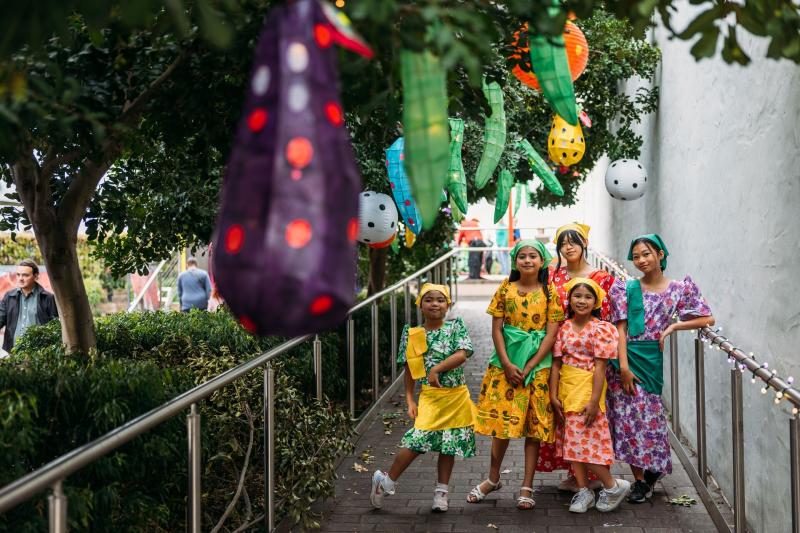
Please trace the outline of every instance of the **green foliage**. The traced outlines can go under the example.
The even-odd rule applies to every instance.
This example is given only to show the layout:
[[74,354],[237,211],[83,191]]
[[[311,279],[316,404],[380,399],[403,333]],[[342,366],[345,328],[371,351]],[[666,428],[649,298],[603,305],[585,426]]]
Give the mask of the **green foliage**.
[[[98,436],[191,388],[282,342],[279,338],[255,339],[226,312],[209,313],[196,311],[189,313],[135,313],[110,315],[96,320],[97,354],[82,360],[64,355],[57,323],[30,328],[17,345],[11,359],[0,362],[0,391],[0,415],[6,427],[17,428],[13,435],[3,435],[1,443],[32,445],[2,447],[0,467],[3,484]],[[74,529],[100,531],[114,528],[123,531],[174,531],[184,529],[186,473],[185,422],[179,416],[67,480],[66,489],[70,499],[70,519]],[[336,455],[349,449],[353,423],[337,406],[308,399],[313,381],[310,343],[276,359],[276,479],[279,512],[306,528],[314,525],[311,502],[332,495]],[[244,467],[243,495],[224,525],[232,529],[255,518],[263,504],[263,375],[255,370],[199,404],[203,431],[204,524],[216,524],[231,501]],[[342,334],[334,332],[322,337],[327,391],[344,399]],[[5,517],[12,531],[35,531],[45,527],[46,509],[40,496]]]

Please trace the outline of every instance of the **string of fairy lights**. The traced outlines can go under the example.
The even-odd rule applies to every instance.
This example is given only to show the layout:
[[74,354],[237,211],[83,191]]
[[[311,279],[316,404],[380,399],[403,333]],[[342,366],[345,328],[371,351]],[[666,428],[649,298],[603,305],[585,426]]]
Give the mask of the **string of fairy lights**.
[[[791,407],[791,415],[796,418],[800,412],[800,391],[794,387],[794,377],[781,378],[776,369],[771,367],[767,361],[760,361],[754,353],[750,352],[746,354],[741,350],[735,347],[729,339],[721,334],[724,329],[720,326],[713,328],[707,327],[700,330],[700,339],[708,348],[727,352],[727,360],[732,370],[736,368],[742,375],[749,371],[751,375],[750,384],[756,384],[759,378],[764,384],[760,391],[762,395],[768,394],[772,388],[775,392],[773,400],[774,405],[780,405],[784,400],[788,400]],[[620,279],[626,279],[632,277],[623,266],[603,254],[593,250],[598,262],[605,265]]]

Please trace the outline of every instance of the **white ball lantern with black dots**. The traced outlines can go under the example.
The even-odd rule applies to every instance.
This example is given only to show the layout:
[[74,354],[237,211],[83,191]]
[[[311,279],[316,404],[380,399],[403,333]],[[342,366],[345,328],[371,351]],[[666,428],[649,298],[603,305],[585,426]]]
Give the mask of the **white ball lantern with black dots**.
[[397,231],[398,212],[395,203],[388,195],[371,191],[363,191],[359,199],[359,226],[358,241],[372,246],[390,241]]
[[637,160],[629,159],[620,159],[611,163],[606,171],[605,178],[605,185],[607,190],[611,197],[619,200],[628,201],[641,198],[646,193],[647,183],[647,174],[645,168]]

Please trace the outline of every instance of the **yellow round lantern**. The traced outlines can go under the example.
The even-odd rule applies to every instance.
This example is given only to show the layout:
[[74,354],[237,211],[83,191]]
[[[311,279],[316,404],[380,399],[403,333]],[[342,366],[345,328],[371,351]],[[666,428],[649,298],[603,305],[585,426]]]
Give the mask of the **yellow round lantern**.
[[548,151],[551,159],[560,165],[565,166],[570,166],[579,162],[582,158],[585,152],[586,144],[580,124],[574,126],[565,121],[562,117],[557,114],[554,117],[553,124],[548,139]]

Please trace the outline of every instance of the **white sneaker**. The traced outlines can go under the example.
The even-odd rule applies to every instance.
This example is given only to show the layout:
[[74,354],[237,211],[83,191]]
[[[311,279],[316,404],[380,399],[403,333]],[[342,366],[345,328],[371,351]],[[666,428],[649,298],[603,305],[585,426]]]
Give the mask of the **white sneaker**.
[[449,506],[448,501],[448,491],[444,489],[437,487],[434,493],[432,508],[432,511],[437,512],[446,512]]
[[[580,489],[574,476],[569,476],[560,482],[557,488],[560,491],[567,491],[577,493]],[[602,482],[598,479],[588,481],[588,488],[592,490],[598,490],[602,488]]]
[[602,489],[596,506],[597,510],[603,512],[607,512],[615,510],[627,496],[630,492],[631,484],[629,481],[621,479],[615,479],[616,485],[610,489]]
[[570,512],[577,513],[584,513],[595,506],[595,496],[593,491],[588,488],[582,488],[573,496],[569,510]]
[[370,501],[373,507],[377,509],[382,508],[383,500],[385,494],[394,494],[394,490],[391,491],[385,490],[384,486],[387,476],[388,475],[377,469],[373,474],[370,495]]

